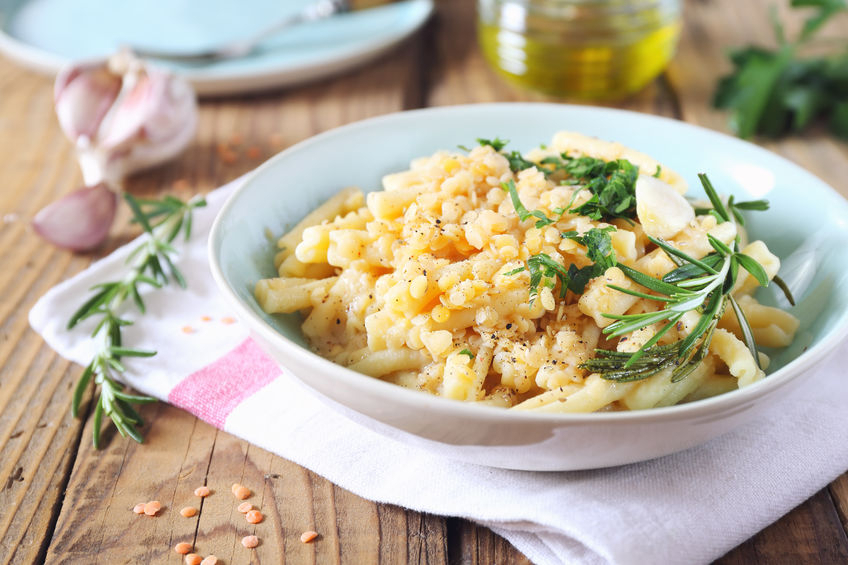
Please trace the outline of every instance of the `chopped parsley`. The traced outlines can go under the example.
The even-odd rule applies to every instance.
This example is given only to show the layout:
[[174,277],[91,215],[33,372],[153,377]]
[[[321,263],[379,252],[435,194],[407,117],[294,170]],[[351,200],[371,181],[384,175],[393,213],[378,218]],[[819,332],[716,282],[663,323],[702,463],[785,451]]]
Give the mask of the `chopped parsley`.
[[[557,219],[552,219],[539,210],[528,211],[520,199],[515,184],[513,180],[509,180],[508,182],[500,184],[502,188],[509,193],[514,207],[521,221],[523,221],[531,217],[538,218],[534,227],[539,228],[555,223]],[[556,211],[561,217],[565,210],[559,208]]]
[[500,139],[496,137],[494,140],[483,138],[477,138],[476,141],[482,146],[491,146],[497,152],[502,153],[509,163],[510,168],[514,173],[533,167],[538,167],[546,176],[550,173],[539,166],[535,163],[527,159],[518,151],[514,150],[507,153],[503,151],[509,141]]
[[482,146],[490,146],[497,152],[501,152],[504,148],[509,142],[509,140],[502,140],[496,137],[494,140],[491,140],[483,138],[477,138],[476,141]]
[[572,162],[577,164],[566,169],[569,173],[585,182],[585,188],[591,192],[591,198],[580,206],[568,211],[581,215],[587,216],[594,220],[608,220],[619,218],[630,220],[636,217],[636,206],[635,185],[639,172],[638,167],[623,159],[607,162],[600,160],[585,157]]
[[[583,294],[586,284],[592,279],[603,274],[607,269],[617,264],[609,233],[616,229],[610,226],[605,228],[592,228],[583,235],[579,235],[575,232],[564,232],[562,237],[574,240],[587,248],[587,257],[594,263],[580,268],[573,264],[567,268],[545,253],[540,253],[530,256],[527,261],[527,269],[530,274],[530,301],[533,302],[540,292],[540,288],[555,288],[556,282],[560,282],[560,298],[564,298],[568,289],[576,294]],[[525,268],[519,268],[504,274],[508,275],[520,273]]]

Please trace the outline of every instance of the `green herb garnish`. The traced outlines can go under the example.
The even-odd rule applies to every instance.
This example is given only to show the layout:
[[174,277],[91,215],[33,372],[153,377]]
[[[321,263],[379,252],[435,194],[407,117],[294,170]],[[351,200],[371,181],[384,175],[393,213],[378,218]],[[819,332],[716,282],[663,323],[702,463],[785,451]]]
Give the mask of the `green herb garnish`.
[[509,142],[509,140],[502,140],[496,137],[494,140],[491,140],[483,138],[477,138],[476,140],[480,146],[490,146],[497,152],[501,152],[504,148]]
[[[608,268],[617,264],[614,252],[612,248],[609,232],[614,231],[614,227],[610,226],[605,228],[592,228],[583,235],[579,235],[575,232],[564,232],[562,237],[574,240],[587,248],[587,256],[594,264],[578,268],[574,263],[567,268],[556,261],[545,253],[540,253],[530,256],[527,261],[527,269],[530,274],[530,298],[531,304],[538,295],[541,287],[555,288],[557,279],[560,283],[560,298],[564,298],[568,290],[578,294],[582,294],[588,281],[603,274]],[[515,274],[524,270],[520,268],[505,274]]]
[[465,355],[469,357],[472,361],[475,357],[475,356],[471,351],[467,349],[464,349],[459,352],[460,355]]
[[169,195],[161,200],[142,200],[125,193],[124,197],[133,213],[133,221],[141,225],[149,237],[126,258],[131,270],[123,277],[116,281],[101,283],[93,287],[96,293],[74,313],[67,325],[69,330],[90,317],[100,317],[91,337],[100,339],[101,347],[83,372],[73,393],[72,412],[74,417],[79,417],[81,400],[87,385],[92,384],[100,388],[94,411],[93,441],[95,448],[99,448],[101,424],[103,415],[109,416],[121,435],[142,443],[143,438],[137,427],[143,426],[143,420],[131,404],[155,402],[155,398],[128,394],[114,376],[127,370],[121,362],[122,357],[151,357],[157,352],[124,347],[122,341],[122,328],[133,323],[120,317],[119,310],[128,299],[132,299],[139,311],[145,313],[145,305],[139,289],[144,284],[158,289],[172,279],[185,289],[185,279],[173,262],[172,257],[177,252],[171,244],[182,231],[186,240],[190,236],[193,210],[206,204],[204,198],[196,197],[185,203]]
[[[529,211],[520,200],[515,184],[513,180],[501,184],[501,187],[510,194],[511,200],[520,220],[523,221],[531,217],[537,218],[535,225],[537,229],[555,223],[557,219],[552,219],[539,210]],[[556,210],[561,218],[564,212],[561,208]]]
[[841,53],[821,57],[803,58],[798,55],[801,49],[811,43],[817,30],[835,15],[848,9],[845,0],[791,0],[790,5],[794,8],[810,8],[814,11],[806,21],[798,37],[791,42],[786,39],[782,26],[772,11],[772,23],[779,47],[773,50],[751,46],[730,52],[730,59],[735,68],[732,74],[720,80],[712,103],[717,107],[731,110],[730,125],[741,138],[748,138],[755,134],[776,137],[787,133],[800,131],[820,116],[829,121],[831,131],[840,137],[848,138],[848,49],[848,42],[842,41]]
[[[739,251],[738,239],[729,246],[708,234],[709,242],[715,251],[699,261],[659,239],[649,238],[679,266],[659,280],[624,265],[618,266],[626,276],[654,294],[608,285],[614,289],[637,297],[663,302],[662,310],[637,314],[603,315],[616,321],[602,331],[609,336],[618,337],[653,324],[665,322],[661,329],[637,351],[631,353],[596,349],[597,357],[582,364],[581,368],[600,373],[604,379],[626,382],[644,379],[667,368],[672,368],[671,381],[676,382],[686,377],[701,361],[707,353],[714,331],[728,304],[732,307],[741,328],[744,340],[759,367],[759,358],[751,327],[731,293],[736,282],[740,268],[746,270],[762,287],[770,284],[765,269],[755,260]],[[689,312],[695,311],[700,316],[688,336],[671,344],[657,345],[660,339]],[[720,221],[733,221],[735,217],[719,198],[706,175],[698,175]]]
[[510,169],[515,173],[532,167],[536,167],[540,170],[547,176],[549,172],[539,166],[535,163],[526,159],[519,151],[514,150],[507,153],[503,151],[509,141],[496,138],[493,140],[482,138],[477,138],[477,142],[482,146],[491,146],[497,152],[502,153],[509,163]]
[[[592,196],[586,203],[568,211],[581,215],[587,216],[595,220],[603,220],[607,221],[617,218],[631,220],[636,217],[636,207],[635,184],[639,174],[639,168],[628,161],[623,159],[607,162],[584,157],[573,162],[574,166],[569,165],[566,171],[585,182],[585,188],[591,192]],[[603,163],[602,169],[597,162]]]

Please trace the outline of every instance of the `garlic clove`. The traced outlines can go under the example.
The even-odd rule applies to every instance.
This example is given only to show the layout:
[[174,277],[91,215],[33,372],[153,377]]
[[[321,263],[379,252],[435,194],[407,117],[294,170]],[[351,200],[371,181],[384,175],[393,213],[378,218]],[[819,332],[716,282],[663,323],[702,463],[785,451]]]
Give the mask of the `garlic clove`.
[[101,126],[98,136],[100,149],[116,154],[126,149],[127,154],[121,154],[122,167],[125,174],[166,161],[182,151],[193,139],[197,121],[196,101],[192,88],[186,81],[176,80],[171,74],[148,66],[144,73],[126,80],[129,86],[121,95],[107,118]]
[[114,219],[117,205],[117,196],[105,183],[79,189],[61,198],[39,211],[32,222],[35,230],[41,236],[55,245],[76,251],[87,251],[99,246],[106,238]]
[[98,64],[88,64],[66,69],[57,76],[54,88],[54,101],[60,125],[68,137],[74,141],[82,137],[90,139],[95,135],[102,121],[115,101],[121,88],[122,78],[113,74],[106,68]]
[[640,175],[636,181],[635,190],[637,216],[645,233],[653,237],[665,239],[673,237],[687,226],[695,217],[694,210],[687,200],[669,184],[655,177]]

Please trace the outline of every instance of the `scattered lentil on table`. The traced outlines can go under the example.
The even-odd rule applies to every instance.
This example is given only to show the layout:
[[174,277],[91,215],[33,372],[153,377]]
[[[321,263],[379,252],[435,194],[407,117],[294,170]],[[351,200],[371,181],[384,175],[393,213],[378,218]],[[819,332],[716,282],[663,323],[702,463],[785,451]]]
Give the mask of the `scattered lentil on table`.
[[256,510],[251,510],[245,515],[245,519],[252,524],[256,524],[260,523],[263,519],[263,514]]
[[154,516],[161,510],[162,506],[159,501],[149,501],[144,506],[144,514],[150,516]]
[[244,547],[249,548],[254,548],[258,546],[259,540],[257,536],[253,535],[249,535],[242,538],[241,542]]

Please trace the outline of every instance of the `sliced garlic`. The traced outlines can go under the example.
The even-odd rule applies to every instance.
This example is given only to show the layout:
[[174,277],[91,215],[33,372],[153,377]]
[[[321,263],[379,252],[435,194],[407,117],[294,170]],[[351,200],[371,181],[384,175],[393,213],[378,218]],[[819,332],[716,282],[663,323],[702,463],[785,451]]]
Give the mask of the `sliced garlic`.
[[639,176],[636,183],[635,188],[637,215],[640,223],[646,234],[656,238],[668,239],[674,236],[689,224],[695,217],[694,210],[687,200],[666,182],[651,176]]

